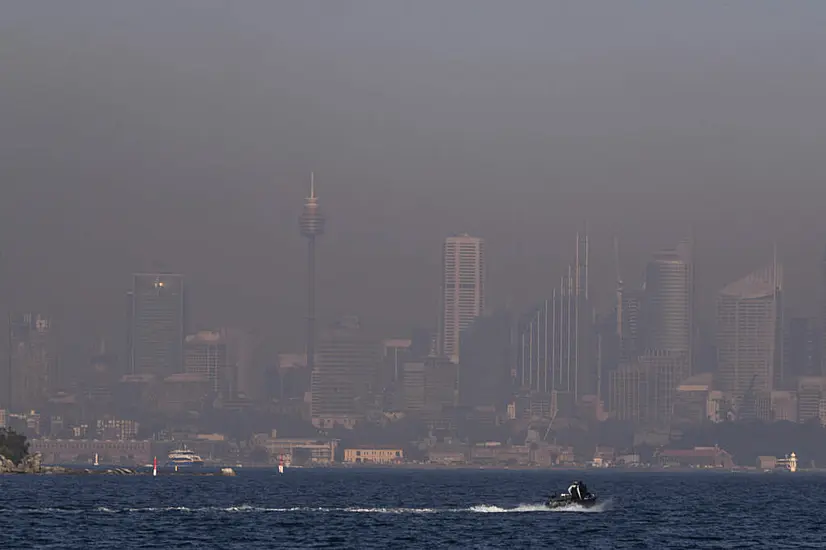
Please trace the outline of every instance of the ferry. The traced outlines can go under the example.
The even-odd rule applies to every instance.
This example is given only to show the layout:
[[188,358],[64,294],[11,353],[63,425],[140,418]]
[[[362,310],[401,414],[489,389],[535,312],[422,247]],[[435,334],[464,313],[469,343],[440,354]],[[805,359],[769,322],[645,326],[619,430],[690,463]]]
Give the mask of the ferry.
[[192,451],[187,449],[185,445],[180,449],[169,452],[167,466],[182,467],[199,467],[204,465],[204,461],[202,458]]

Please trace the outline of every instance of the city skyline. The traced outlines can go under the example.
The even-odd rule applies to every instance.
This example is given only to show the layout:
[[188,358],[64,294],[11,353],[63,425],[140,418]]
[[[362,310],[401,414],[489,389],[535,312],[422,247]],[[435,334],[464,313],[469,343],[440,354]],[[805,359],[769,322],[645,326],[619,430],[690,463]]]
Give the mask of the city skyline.
[[[125,366],[128,372],[137,373],[142,369],[133,365],[134,358],[132,349],[136,344],[132,340],[135,336],[136,312],[133,308],[141,301],[135,299],[135,290],[139,285],[138,281],[145,279],[145,286],[148,292],[144,295],[149,297],[153,288],[157,291],[165,290],[161,278],[177,281],[176,285],[180,286],[181,290],[174,293],[178,308],[176,312],[169,311],[164,314],[157,305],[149,308],[158,314],[171,315],[169,321],[177,327],[176,331],[181,334],[186,331],[185,337],[204,330],[212,330],[216,326],[226,326],[226,323],[217,323],[212,326],[197,322],[198,330],[184,328],[188,324],[189,310],[187,294],[182,291],[184,278],[189,282],[194,277],[165,270],[155,273],[136,273],[132,275],[134,281],[132,290],[127,293],[127,317],[132,320],[128,323],[127,345],[125,349],[127,362]],[[685,296],[682,301],[685,312],[678,315],[674,322],[682,324],[683,333],[689,332],[685,327],[694,326],[696,330],[694,306],[689,305],[694,303],[695,292],[692,283],[694,275],[694,263],[689,250],[689,241],[684,240],[674,249],[665,248],[650,254],[649,260],[642,266],[640,279],[643,289],[652,274],[657,272],[654,266],[682,265],[682,271],[674,271],[673,277],[685,277]],[[585,250],[588,237],[577,234],[576,239],[577,244],[575,261],[567,268],[567,274],[562,276],[556,286],[549,288],[550,292],[545,291],[552,296],[550,304],[556,299],[564,299],[567,293],[574,297],[571,301],[572,316],[576,317],[576,296],[586,296],[586,287],[582,286],[588,277],[577,274],[586,272],[585,261],[580,262],[579,257],[580,252]],[[477,249],[482,251],[480,256],[483,260],[474,265],[483,266],[481,273],[474,276],[482,282],[480,287],[484,291],[478,296],[486,297],[485,284],[486,276],[483,272],[487,270],[487,263],[485,259],[486,249],[483,238],[470,236],[466,234],[445,237],[442,252],[443,261],[447,244],[453,240],[469,239],[477,244]],[[588,315],[606,315],[612,311],[616,314],[616,300],[605,299],[597,304],[590,304]],[[650,335],[635,334],[633,338],[641,338],[640,342],[636,344],[641,350],[645,347],[653,349],[669,349],[669,351],[682,351],[675,348],[658,347],[651,339],[658,337]],[[628,283],[624,283],[620,296],[630,296],[632,300],[631,308],[638,307],[643,304],[634,305],[633,300],[641,291],[635,288],[629,288]],[[626,331],[630,329],[627,325],[633,325],[638,319],[623,319],[619,329]],[[89,334],[90,347],[97,346],[101,339],[101,334]],[[685,335],[688,341],[684,344],[689,351],[693,352],[693,343],[694,333]],[[816,306],[817,314],[802,317],[820,320],[821,302],[818,298]],[[531,310],[531,305],[509,308],[515,313]],[[656,325],[660,331],[668,331],[668,322],[664,323],[662,317]],[[468,327],[476,315],[471,315],[464,321],[460,332]],[[791,310],[797,317],[801,317],[801,312],[797,309],[784,304],[784,311]],[[328,317],[323,321],[328,324],[333,323],[342,316]],[[117,348],[120,338],[109,339],[111,347]],[[384,337],[400,336],[401,334],[390,333],[383,331],[380,335]],[[313,191],[311,197],[304,202],[312,202],[315,207],[317,199]],[[422,325],[417,320],[411,319],[408,328]],[[707,317],[709,314],[716,315],[714,308],[706,308],[705,313]],[[294,344],[286,347],[285,351],[295,351],[298,346]],[[628,308],[627,300],[623,298],[623,311]],[[430,327],[436,331],[438,323],[432,323]],[[603,287],[602,296],[609,296]],[[478,308],[480,314],[484,313],[484,308]],[[575,317],[572,321],[572,327],[577,323]],[[499,309],[503,306],[494,306],[490,309]],[[374,332],[378,325],[372,322]],[[782,262],[778,259],[778,266],[784,266]],[[775,255],[780,252],[775,245]],[[558,272],[566,273],[565,269],[559,269]],[[709,295],[699,296],[708,300]],[[175,360],[175,365],[183,362]],[[311,287],[307,284],[308,293]],[[562,311],[557,309],[557,315]],[[310,320],[309,314],[305,319]],[[370,327],[369,321],[365,326]],[[307,302],[308,309],[311,302]],[[183,351],[178,355],[183,356]],[[434,289],[437,285],[431,285]],[[358,315],[361,319],[364,315]],[[307,332],[305,331],[305,343]],[[373,332],[374,337],[378,335]],[[788,293],[784,291],[784,296]]]
[[[717,350],[717,362],[692,365],[694,350],[694,255],[690,240],[681,241],[677,247],[653,252],[643,268],[643,286],[639,289],[627,288],[619,275],[614,307],[598,309],[589,302],[589,235],[576,233],[574,260],[548,298],[521,315],[522,320],[508,329],[510,335],[488,329],[490,341],[509,341],[516,353],[511,359],[480,338],[468,339],[468,360],[444,345],[452,330],[437,330],[437,351],[453,361],[455,373],[431,351],[427,361],[405,350],[392,378],[397,396],[389,401],[435,418],[436,408],[481,400],[460,392],[480,392],[499,405],[513,398],[516,414],[571,415],[580,406],[595,407],[597,419],[606,413],[626,422],[663,425],[671,421],[677,401],[675,388],[694,373],[716,372],[715,383],[736,418],[768,418],[791,388],[823,373],[817,356],[785,353],[784,342],[802,343],[808,349],[819,344],[808,327],[820,319],[790,316],[796,322],[786,323],[787,311],[779,297],[786,291],[775,247],[773,263],[729,284],[717,293],[716,340],[700,342]],[[135,273],[128,299],[127,362],[106,371],[126,374],[121,381],[140,389],[154,377],[182,396],[201,386],[227,403],[261,393],[239,390],[239,379],[260,380],[255,367],[241,365],[237,350],[229,360],[227,331],[194,331],[187,326],[185,275],[167,272]],[[306,360],[313,424],[321,430],[341,425],[351,428],[366,420],[383,383],[379,370],[381,341],[400,336],[386,331],[380,338],[363,330],[359,318],[351,315],[325,327],[319,366]],[[443,281],[439,291],[448,306],[442,310],[463,342],[492,313],[484,307],[486,250],[483,238],[460,234],[443,239]],[[48,392],[71,387],[77,373],[60,365],[56,344],[50,344],[49,360],[14,352],[15,364],[27,365],[10,379],[20,384],[35,374],[39,381],[24,383],[33,407],[45,402]],[[490,383],[504,375],[510,364],[512,395]],[[52,328],[49,320],[38,314],[28,323],[44,334]],[[93,361],[102,365],[110,363],[103,342]],[[409,371],[426,385],[420,389],[404,378]],[[164,408],[192,406],[194,401],[171,401]],[[307,202],[314,217],[315,195],[312,185]],[[105,380],[95,391],[108,396]],[[492,380],[470,381],[484,375]],[[615,243],[615,262],[620,257]],[[820,383],[809,380],[807,388]]]
[[[306,313],[306,294],[295,289],[306,280],[305,241],[295,239],[295,207],[306,195],[306,175],[315,170],[336,229],[324,238],[324,247],[347,251],[319,259],[318,316],[329,320],[358,309],[368,330],[375,324],[403,330],[409,319],[430,324],[439,300],[428,288],[439,268],[432,244],[457,231],[484,236],[489,247],[489,305],[530,306],[569,260],[572,229],[587,218],[592,241],[591,298],[599,305],[612,293],[611,236],[621,237],[626,282],[633,286],[650,251],[674,245],[693,223],[702,272],[696,274],[704,319],[713,317],[713,292],[760,262],[767,242],[776,240],[787,269],[788,304],[811,316],[805,290],[821,283],[811,264],[822,256],[826,232],[823,211],[822,161],[817,143],[824,122],[817,100],[826,88],[821,58],[810,55],[823,40],[816,6],[777,14],[763,7],[726,11],[708,19],[699,6],[680,7],[680,26],[664,7],[635,16],[614,6],[603,8],[625,25],[592,24],[589,9],[578,5],[561,15],[550,6],[534,6],[536,18],[494,4],[478,8],[470,19],[456,7],[442,7],[450,33],[418,5],[402,17],[390,6],[371,14],[389,33],[373,34],[369,21],[319,12],[316,19],[295,6],[227,7],[236,18],[201,12],[220,32],[200,32],[182,12],[156,18],[135,7],[118,8],[131,25],[121,27],[112,9],[57,8],[53,19],[28,2],[12,2],[6,16],[20,33],[2,33],[2,46],[22,61],[10,66],[2,179],[6,184],[0,210],[0,248],[4,255],[3,281],[14,289],[10,309],[48,311],[62,320],[67,341],[90,347],[90,334],[103,333],[111,343],[122,335],[107,334],[108,321],[121,312],[120,288],[158,257],[190,278],[193,321],[201,327],[248,324],[261,328],[277,348],[293,347],[307,329],[293,321]],[[519,39],[475,31],[475,21],[492,31],[499,21]],[[321,22],[331,33],[308,43],[305,32]],[[241,41],[241,22],[260,33],[261,43]],[[671,29],[673,39],[647,50],[661,28]],[[408,46],[423,35],[433,36],[428,53]],[[39,151],[55,151],[56,158],[45,163]],[[446,70],[446,60],[455,60],[461,71]],[[405,283],[401,294],[386,281]],[[766,52],[755,64],[751,52]]]
[[[726,444],[751,430],[783,441],[785,430],[806,441],[826,430],[826,174],[821,145],[826,119],[819,100],[826,95],[826,6],[798,10],[702,8],[693,3],[634,7],[537,4],[526,11],[493,2],[466,7],[444,2],[436,12],[420,4],[338,8],[299,2],[158,11],[133,4],[88,6],[83,2],[44,8],[14,0],[4,14],[0,50],[11,54],[1,111],[0,290],[6,372],[0,379],[0,424],[24,432],[57,461],[65,447],[82,463],[89,451],[117,449],[124,463],[172,442],[198,445],[199,454],[247,464],[285,455],[305,463],[335,461],[337,443],[406,446],[386,458],[465,457],[473,463],[564,464],[605,463],[647,448]],[[802,451],[801,462],[826,451]]]

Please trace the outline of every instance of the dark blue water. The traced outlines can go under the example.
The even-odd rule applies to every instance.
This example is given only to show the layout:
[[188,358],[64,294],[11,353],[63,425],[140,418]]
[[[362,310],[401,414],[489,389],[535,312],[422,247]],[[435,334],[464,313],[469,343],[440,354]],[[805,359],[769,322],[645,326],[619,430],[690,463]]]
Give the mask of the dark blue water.
[[[161,476],[157,477],[71,476],[0,476],[0,549],[53,548],[81,549],[98,548],[209,548],[232,549],[287,548],[541,548],[545,547],[628,548],[826,548],[826,533],[821,523],[826,506],[826,476],[810,474],[638,473],[599,472],[575,473],[524,471],[326,470],[288,470],[282,477],[273,471],[243,471],[236,477]],[[550,511],[540,505],[549,494],[564,489],[572,477],[582,477],[605,503],[592,510]]]

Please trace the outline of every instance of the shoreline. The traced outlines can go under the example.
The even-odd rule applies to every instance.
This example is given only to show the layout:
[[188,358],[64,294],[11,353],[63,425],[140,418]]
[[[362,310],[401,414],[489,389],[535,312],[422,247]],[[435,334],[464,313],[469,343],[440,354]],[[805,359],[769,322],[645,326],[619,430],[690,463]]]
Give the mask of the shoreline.
[[[720,473],[782,474],[792,473],[785,469],[778,469],[767,471],[754,467],[715,468],[669,467],[652,466],[648,467],[599,467],[577,466],[555,466],[551,467],[535,466],[509,466],[458,464],[454,465],[434,464],[411,464],[388,465],[376,464],[337,464],[323,467],[334,469],[372,470],[447,470],[502,471],[529,471],[553,473],[575,472],[636,473],[705,473],[709,472]],[[826,473],[826,468],[798,468],[797,473]]]
[[[647,467],[616,467],[598,468],[583,466],[556,466],[552,467],[532,466],[514,466],[455,464],[450,465],[409,463],[399,464],[348,464],[334,463],[285,468],[285,476],[292,470],[411,471],[464,471],[570,473],[592,472],[596,474],[606,473],[621,474],[695,473],[783,475],[792,474],[788,470],[779,468],[767,471],[752,467],[716,468],[668,467],[653,466]],[[41,472],[27,474],[42,475],[118,475],[139,476],[152,475],[152,468],[141,466],[134,467],[116,466],[100,466],[93,468],[70,464],[52,465],[43,465]],[[257,465],[241,466],[236,465],[181,469],[177,472],[168,468],[158,469],[158,476],[220,476],[236,475],[245,471],[271,471],[277,474],[277,465],[261,466]],[[796,473],[826,473],[826,468],[799,468]],[[234,474],[221,473],[223,468],[229,468]],[[15,472],[8,475],[26,475],[26,473]]]

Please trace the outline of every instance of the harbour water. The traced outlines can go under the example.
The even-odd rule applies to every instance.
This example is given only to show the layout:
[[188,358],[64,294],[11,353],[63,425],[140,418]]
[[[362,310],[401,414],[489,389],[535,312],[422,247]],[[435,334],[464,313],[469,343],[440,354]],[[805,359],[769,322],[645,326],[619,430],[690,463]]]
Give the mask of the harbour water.
[[[826,540],[820,521],[826,502],[826,475],[801,472],[795,474],[669,473],[592,471],[586,472],[365,469],[287,469],[282,476],[275,470],[239,470],[237,477],[171,475],[147,476],[0,476],[0,528],[4,549],[45,548],[78,549],[101,548],[209,548],[232,549],[293,548],[525,548],[566,547],[593,548],[778,548],[823,548]],[[566,489],[572,475],[583,478],[603,503],[590,510],[549,511],[541,505],[550,494]]]

